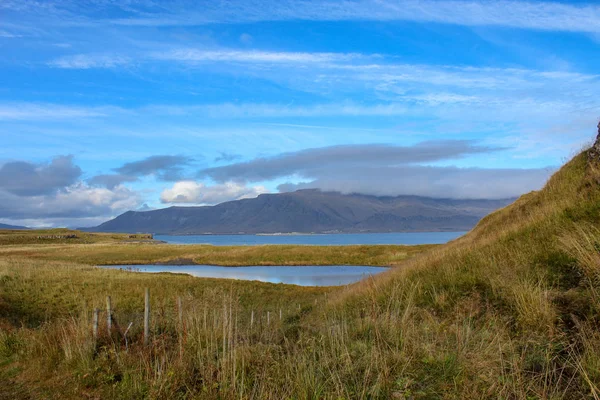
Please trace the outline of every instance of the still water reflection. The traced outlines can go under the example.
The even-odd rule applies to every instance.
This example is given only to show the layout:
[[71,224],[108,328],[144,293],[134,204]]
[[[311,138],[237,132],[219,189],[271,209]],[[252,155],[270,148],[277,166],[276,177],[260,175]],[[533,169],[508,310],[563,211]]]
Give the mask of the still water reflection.
[[236,279],[243,280],[255,280],[264,282],[292,284],[302,286],[331,286],[344,285],[356,282],[363,278],[383,272],[388,269],[381,267],[359,266],[263,266],[229,267],[206,265],[138,265],[132,266],[120,265],[103,266],[103,268],[119,269],[149,273],[171,272],[188,274],[196,277]]

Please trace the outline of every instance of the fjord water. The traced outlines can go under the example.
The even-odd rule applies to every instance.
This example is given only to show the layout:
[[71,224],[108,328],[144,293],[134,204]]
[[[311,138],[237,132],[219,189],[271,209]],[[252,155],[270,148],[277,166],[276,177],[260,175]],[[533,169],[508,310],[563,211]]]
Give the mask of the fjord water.
[[463,235],[467,232],[405,232],[403,233],[361,233],[339,234],[310,234],[254,235],[186,235],[182,236],[154,235],[155,239],[174,244],[205,244],[226,246],[231,245],[266,245],[270,244],[291,245],[407,245],[430,244],[444,244]]
[[229,267],[206,265],[182,265],[178,266],[166,265],[115,265],[111,266],[103,266],[103,268],[120,269],[145,273],[157,273],[164,272],[188,274],[197,277],[248,280],[254,280],[273,283],[282,283],[303,286],[333,286],[344,285],[356,282],[366,277],[380,273],[388,269],[381,267],[357,266],[263,266]]

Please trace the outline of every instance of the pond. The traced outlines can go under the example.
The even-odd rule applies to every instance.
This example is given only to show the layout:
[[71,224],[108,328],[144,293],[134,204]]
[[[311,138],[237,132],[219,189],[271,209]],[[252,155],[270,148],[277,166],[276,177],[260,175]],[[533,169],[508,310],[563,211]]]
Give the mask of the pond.
[[339,286],[356,282],[366,277],[378,274],[388,269],[384,267],[358,266],[260,266],[228,267],[208,265],[114,265],[110,266],[102,266],[102,268],[119,269],[144,273],[157,273],[164,272],[188,274],[196,277],[211,278],[219,278],[245,280],[253,280],[274,283],[282,283],[303,286]]

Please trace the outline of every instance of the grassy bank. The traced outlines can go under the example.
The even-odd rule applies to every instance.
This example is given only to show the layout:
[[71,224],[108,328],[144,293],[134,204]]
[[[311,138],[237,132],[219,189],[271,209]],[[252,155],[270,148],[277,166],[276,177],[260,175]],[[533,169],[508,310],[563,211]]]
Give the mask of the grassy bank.
[[80,244],[103,243],[134,243],[145,242],[150,243],[155,242],[150,234],[130,234],[108,233],[92,233],[75,230],[65,229],[47,229],[25,230],[4,230],[0,229],[0,246],[8,245],[45,244]]
[[[142,381],[160,376],[173,376],[179,367],[188,370],[182,363],[194,360],[217,371],[222,367],[223,339],[235,325],[236,339],[263,345],[281,343],[285,327],[294,325],[300,316],[311,311],[318,304],[323,304],[330,288],[302,287],[233,280],[201,279],[183,275],[163,274],[159,277],[152,275],[100,269],[79,264],[3,257],[0,261],[0,379],[7,390],[0,392],[0,399],[29,398],[80,398],[84,393],[93,398],[134,398],[155,393],[155,388]],[[150,348],[142,346],[142,330],[145,288],[149,288],[151,299],[152,342]],[[96,308],[102,309],[99,340],[94,345],[91,334],[92,311]],[[106,326],[106,296],[111,296],[113,330],[109,335]],[[179,325],[177,298],[181,299],[185,327]],[[127,346],[122,335],[131,321]],[[169,386],[158,391],[170,399]],[[160,363],[164,371],[155,370],[155,361]],[[179,347],[182,353],[171,353]],[[254,320],[250,331],[250,317]],[[215,396],[220,391],[210,390]]]
[[[253,283],[213,281],[174,276],[151,277],[114,271],[103,271],[82,265],[127,258],[148,260],[146,252],[161,251],[159,246],[114,247],[130,255],[111,256],[101,243],[73,248],[57,246],[7,246],[2,249],[1,298],[4,326],[0,339],[1,375],[13,398],[217,398],[296,399],[413,398],[596,399],[600,397],[600,182],[598,161],[590,162],[585,151],[556,173],[543,190],[523,196],[516,203],[485,218],[472,232],[460,239],[399,261],[401,266],[375,278],[341,289],[313,289]],[[126,343],[121,332],[103,333],[95,344],[91,339],[91,307],[101,307],[107,293],[115,298],[115,315],[120,324],[127,324],[142,307],[142,288],[150,285],[154,300],[151,344],[144,348],[138,326]],[[366,259],[359,245],[353,249],[316,249],[338,263],[375,264],[405,249],[379,246]],[[255,254],[279,265],[307,254],[283,251],[286,247],[266,246],[233,256],[236,249],[218,248],[229,261]],[[214,248],[187,248],[189,255],[171,254],[164,257],[191,257],[198,261]],[[185,312],[180,320],[174,300],[181,295]]]
[[22,245],[0,246],[0,257],[24,257],[30,259],[72,262],[91,265],[142,264],[183,260],[189,263],[235,266],[240,265],[358,265],[389,266],[396,265],[417,254],[432,249],[436,245],[402,246],[380,245],[335,246],[266,245],[262,246],[222,246],[200,245],[179,245],[136,243],[125,243],[114,241],[113,242],[82,245],[66,244],[32,245],[28,244]]

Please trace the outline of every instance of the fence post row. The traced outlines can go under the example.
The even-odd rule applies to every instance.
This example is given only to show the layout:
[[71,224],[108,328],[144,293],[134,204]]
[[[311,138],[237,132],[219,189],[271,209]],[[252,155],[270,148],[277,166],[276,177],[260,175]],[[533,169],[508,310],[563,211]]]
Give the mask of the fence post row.
[[[150,297],[149,288],[145,288],[143,332],[143,341],[144,345],[148,345],[150,340]],[[106,309],[107,315],[106,320],[108,335],[110,336],[112,332],[112,301],[111,296],[106,296]],[[99,317],[101,309],[95,307],[93,311],[92,331],[94,342],[98,340]],[[177,299],[179,334],[183,336],[184,326],[184,321],[183,316],[184,312],[181,295]],[[232,330],[231,309],[227,316],[227,306],[224,304],[223,319],[223,327],[224,333],[228,326]],[[251,309],[250,322],[250,328],[253,327],[255,320],[255,312]],[[130,322],[124,334],[127,348],[127,335],[134,322]],[[207,310],[205,306],[204,311],[204,328],[206,329],[207,319]],[[266,321],[268,327],[270,324],[270,311],[266,311]],[[283,315],[282,307],[279,310],[279,319],[281,322]],[[301,305],[296,303],[299,310]],[[259,322],[263,318],[259,316]],[[224,338],[225,341],[225,333]]]

